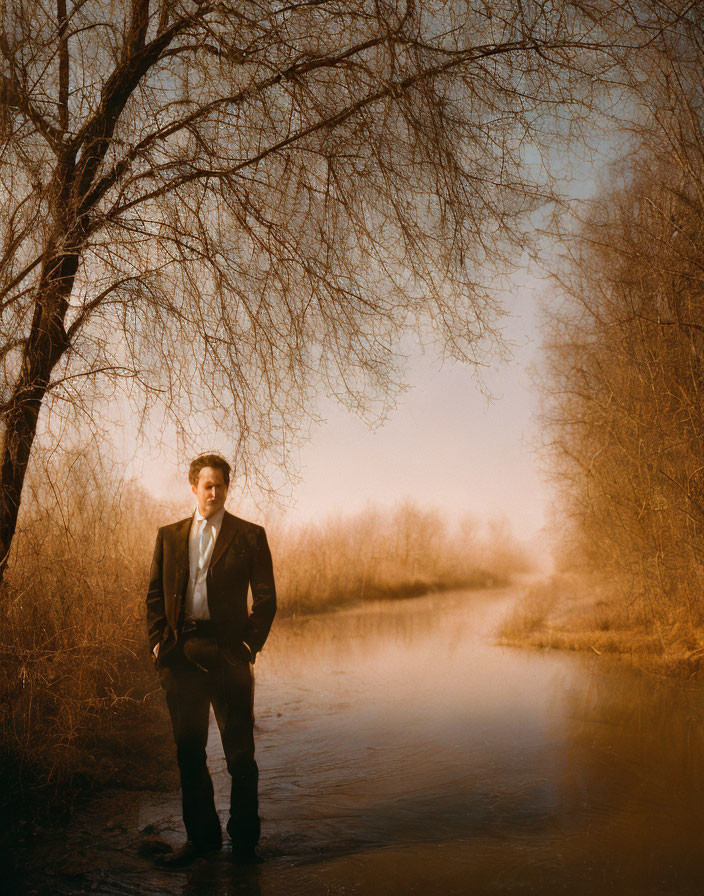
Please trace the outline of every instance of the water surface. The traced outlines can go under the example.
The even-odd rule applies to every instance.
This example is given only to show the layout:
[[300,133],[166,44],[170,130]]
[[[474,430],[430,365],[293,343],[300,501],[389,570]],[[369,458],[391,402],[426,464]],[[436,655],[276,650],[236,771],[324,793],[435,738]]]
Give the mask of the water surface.
[[[500,647],[492,643],[497,624],[516,598],[519,588],[488,592],[460,592],[380,603],[276,624],[256,668],[257,757],[260,765],[263,864],[246,870],[230,862],[227,853],[180,873],[161,872],[135,855],[134,841],[124,820],[108,831],[99,810],[86,847],[86,819],[74,823],[84,851],[93,848],[95,867],[78,882],[63,878],[55,892],[213,894],[435,894],[554,893],[683,894],[704,892],[704,704],[701,685],[665,682],[641,675],[603,657]],[[128,828],[154,830],[176,845],[183,840],[178,794],[141,794]],[[230,786],[214,721],[209,744],[210,764],[224,826]]]

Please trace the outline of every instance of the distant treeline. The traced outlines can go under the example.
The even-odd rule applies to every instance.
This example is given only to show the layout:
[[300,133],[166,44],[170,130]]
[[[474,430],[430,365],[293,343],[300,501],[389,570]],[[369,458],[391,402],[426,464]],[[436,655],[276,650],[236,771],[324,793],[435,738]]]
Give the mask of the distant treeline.
[[396,508],[383,510],[373,506],[352,516],[341,516],[316,524],[267,527],[276,565],[277,587],[280,597],[280,610],[284,615],[318,611],[351,601],[413,596],[436,590],[472,587],[488,587],[507,583],[513,575],[530,569],[532,562],[525,545],[521,544],[504,521],[491,521],[484,532],[470,517],[455,527],[450,526],[438,510],[423,508],[408,500]]
[[[164,725],[163,743],[170,743],[160,690],[148,656],[144,619],[145,588],[157,527],[189,513],[191,508],[164,508],[134,483],[120,487],[79,453],[49,477],[41,476],[28,494],[8,573],[2,587],[3,613],[0,623],[0,811],[0,831],[18,830],[20,806],[30,807],[38,794],[46,804],[60,803],[77,782],[115,782],[126,775],[124,756],[145,752],[133,766],[154,770],[154,744],[148,742],[151,727]],[[431,589],[497,585],[530,566],[528,554],[503,523],[491,524],[483,536],[469,521],[453,529],[436,513],[408,503],[388,512],[372,508],[351,518],[340,517],[315,526],[267,525],[275,565],[281,616],[319,611],[348,601],[418,594]]]
[[581,596],[572,619],[562,619],[561,628],[609,631],[612,647],[627,650],[644,639],[650,649],[699,665],[704,641],[704,137],[701,114],[702,65],[684,67],[684,58],[674,57],[641,83],[642,119],[631,134],[631,155],[597,197],[582,206],[583,221],[564,246],[564,262],[558,273],[561,304],[553,308],[548,330],[544,420],[549,461],[559,490],[560,570],[587,574],[600,611],[585,611]]

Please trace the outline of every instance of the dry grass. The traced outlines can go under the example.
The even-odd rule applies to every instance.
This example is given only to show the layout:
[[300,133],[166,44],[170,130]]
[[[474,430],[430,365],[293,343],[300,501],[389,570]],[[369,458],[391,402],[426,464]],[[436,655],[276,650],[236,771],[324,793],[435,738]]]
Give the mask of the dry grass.
[[58,526],[50,503],[29,505],[38,509],[24,514],[2,592],[4,611],[0,624],[0,840],[31,834],[35,820],[62,811],[78,790],[101,783],[159,778],[158,757],[143,757],[127,766],[125,744],[133,761],[142,741],[133,734],[146,726],[168,732],[168,722],[148,658],[142,610],[145,572],[153,546],[144,537],[154,522],[154,512],[144,494],[130,486],[110,494],[108,485],[86,480],[84,490],[63,498],[59,509],[67,524]]
[[525,549],[504,524],[496,523],[483,532],[468,519],[454,528],[449,527],[438,511],[421,509],[410,501],[385,511],[372,507],[352,517],[340,517],[315,525],[268,528],[275,564],[280,610],[284,615],[321,611],[347,602],[419,595],[429,591],[465,587],[490,587],[506,583],[516,574],[531,569],[531,561]]
[[499,643],[519,646],[592,652],[599,655],[613,654],[625,657],[632,663],[657,674],[688,678],[700,676],[704,671],[704,629],[685,623],[677,612],[669,619],[661,617],[656,621],[643,615],[642,602],[593,576],[561,573],[532,586],[504,620],[498,635]]

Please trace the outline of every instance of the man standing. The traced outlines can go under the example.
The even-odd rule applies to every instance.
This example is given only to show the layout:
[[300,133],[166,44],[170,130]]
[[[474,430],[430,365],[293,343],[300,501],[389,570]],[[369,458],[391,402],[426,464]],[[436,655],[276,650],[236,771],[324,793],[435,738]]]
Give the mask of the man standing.
[[[235,858],[252,859],[260,832],[258,809],[258,768],[254,757],[253,714],[253,664],[267,637],[277,608],[271,556],[263,528],[225,512],[224,506],[230,479],[230,466],[221,456],[205,453],[190,464],[189,480],[197,502],[193,516],[159,529],[146,602],[149,641],[170,712],[181,782],[183,815],[187,836],[186,844],[161,862],[169,867],[181,867],[222,845],[221,825],[215,808],[213,787],[206,763],[209,709],[212,703],[231,780],[230,816],[227,826]],[[252,607],[248,612],[247,595],[251,585]]]

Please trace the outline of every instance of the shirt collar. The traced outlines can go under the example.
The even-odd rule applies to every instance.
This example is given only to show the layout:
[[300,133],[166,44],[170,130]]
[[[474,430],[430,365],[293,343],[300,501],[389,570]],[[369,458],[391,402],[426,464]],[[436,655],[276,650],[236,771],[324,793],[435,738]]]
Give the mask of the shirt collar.
[[[207,517],[209,523],[217,528],[221,524],[225,511],[224,506],[220,511],[208,518]],[[197,523],[206,518],[201,515],[197,504],[196,506],[194,516],[194,521]]]

